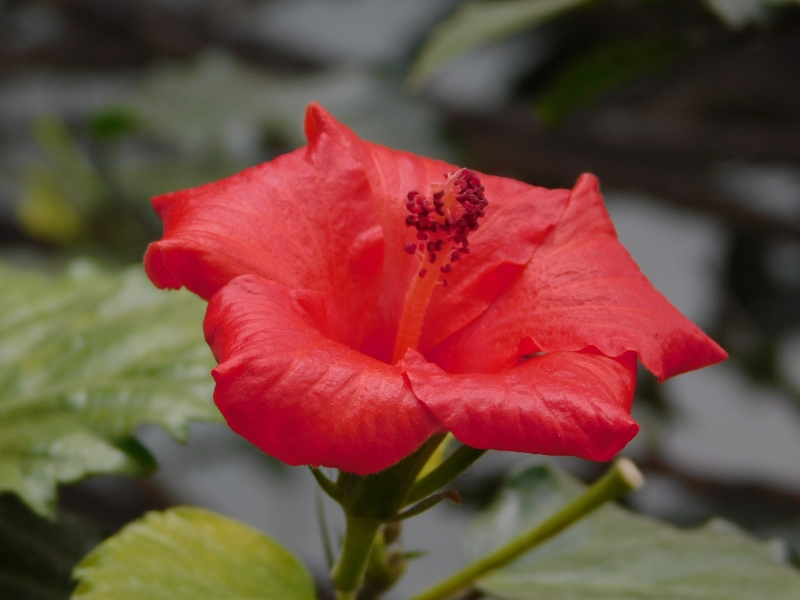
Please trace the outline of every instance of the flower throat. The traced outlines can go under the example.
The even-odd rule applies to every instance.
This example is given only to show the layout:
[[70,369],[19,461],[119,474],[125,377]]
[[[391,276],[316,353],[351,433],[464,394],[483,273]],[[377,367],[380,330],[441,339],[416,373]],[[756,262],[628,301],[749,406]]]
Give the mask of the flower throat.
[[448,286],[447,275],[453,271],[453,265],[470,253],[468,234],[479,228],[479,219],[484,216],[488,202],[484,194],[484,188],[475,172],[468,169],[462,169],[450,174],[445,174],[446,182],[431,184],[432,194],[431,200],[416,190],[408,192],[406,207],[409,213],[405,220],[406,226],[416,230],[416,240],[405,243],[405,251],[417,261],[419,270],[412,280],[406,294],[391,364],[397,363],[409,348],[417,349],[426,310],[436,285]]

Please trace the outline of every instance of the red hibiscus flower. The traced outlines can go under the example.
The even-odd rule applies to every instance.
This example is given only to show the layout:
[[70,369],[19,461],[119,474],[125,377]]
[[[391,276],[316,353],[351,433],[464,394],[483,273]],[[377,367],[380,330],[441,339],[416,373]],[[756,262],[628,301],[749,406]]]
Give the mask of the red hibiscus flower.
[[608,460],[639,431],[629,414],[634,391],[636,358],[661,379],[723,360],[727,354],[682,315],[647,280],[618,241],[593,175],[582,175],[573,190],[547,190],[504,178],[485,175],[361,140],[314,103],[305,114],[307,146],[218,182],[154,198],[153,204],[164,224],[164,238],[148,247],[144,262],[150,279],[160,288],[187,288],[209,301],[204,334],[217,360],[215,400],[232,429],[268,453],[290,464],[324,465],[363,475],[382,470],[413,451],[432,434],[446,430],[473,447]]

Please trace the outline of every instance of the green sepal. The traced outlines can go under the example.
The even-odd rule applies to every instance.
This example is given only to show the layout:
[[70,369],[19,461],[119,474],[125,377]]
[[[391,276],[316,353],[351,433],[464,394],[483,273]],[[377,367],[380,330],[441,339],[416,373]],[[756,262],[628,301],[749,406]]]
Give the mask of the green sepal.
[[317,468],[313,467],[309,467],[312,474],[322,490],[331,498],[336,502],[340,503],[342,499],[343,493],[340,487],[336,483],[329,479]]
[[376,538],[371,551],[366,570],[363,584],[358,593],[358,600],[372,600],[377,598],[396,584],[406,571],[408,565],[406,557],[398,540],[400,532],[397,524],[390,524],[384,526]]
[[459,492],[455,490],[448,490],[431,496],[419,502],[410,508],[387,520],[388,523],[399,522],[423,513],[437,505],[444,500],[448,500],[454,504],[461,504],[461,498]]
[[443,460],[438,465],[416,481],[410,491],[406,503],[410,504],[420,500],[440,489],[449,483],[485,454],[487,450],[473,448],[467,445],[462,445],[449,456]]

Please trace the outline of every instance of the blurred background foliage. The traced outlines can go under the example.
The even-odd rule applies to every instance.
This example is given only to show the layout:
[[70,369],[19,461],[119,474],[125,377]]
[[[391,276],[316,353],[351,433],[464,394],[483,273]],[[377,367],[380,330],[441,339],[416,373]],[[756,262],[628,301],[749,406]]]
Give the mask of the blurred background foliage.
[[[721,514],[760,537],[782,536],[800,553],[800,2],[789,0],[118,0],[0,0],[0,244],[7,263],[55,271],[75,257],[89,257],[112,272],[139,262],[148,242],[161,236],[160,223],[148,205],[151,196],[217,179],[302,145],[301,117],[308,101],[317,100],[366,139],[550,187],[570,187],[582,171],[599,175],[623,241],[661,290],[732,353],[728,364],[660,387],[643,371],[638,385],[636,415],[644,429],[628,451],[646,470],[651,484],[628,501],[633,507],[687,527]],[[269,529],[277,525],[252,504],[241,481],[256,474],[296,492],[308,485],[220,429],[201,430],[189,453],[147,430],[140,434],[162,463],[162,474],[144,482],[102,478],[62,489],[61,508],[112,530],[146,510],[181,501],[209,505]],[[460,482],[468,504],[483,507],[495,493],[512,458],[497,455]],[[213,477],[215,466],[242,458],[253,468],[235,482]],[[321,566],[313,531],[286,543]],[[563,463],[584,479],[592,479],[602,467],[577,461]],[[244,499],[237,500],[213,490],[227,485]],[[22,510],[4,497],[2,510]]]

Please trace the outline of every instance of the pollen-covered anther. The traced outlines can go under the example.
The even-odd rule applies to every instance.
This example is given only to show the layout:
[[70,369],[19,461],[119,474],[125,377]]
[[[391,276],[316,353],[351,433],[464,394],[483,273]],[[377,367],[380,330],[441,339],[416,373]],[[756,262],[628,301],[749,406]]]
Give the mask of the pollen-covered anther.
[[[479,228],[479,219],[484,216],[488,202],[484,194],[484,189],[476,173],[468,169],[462,169],[451,174],[445,174],[446,180],[444,184],[432,184],[433,192],[430,199],[415,189],[407,193],[406,208],[410,214],[405,217],[406,226],[415,227],[417,239],[426,243],[418,245],[420,250],[427,253],[429,262],[436,263],[439,252],[448,252],[452,263],[462,259],[463,255],[470,253],[468,235]],[[416,254],[416,243],[410,242],[405,247],[409,254]],[[420,270],[419,277],[425,277]],[[452,268],[449,262],[446,266]]]

